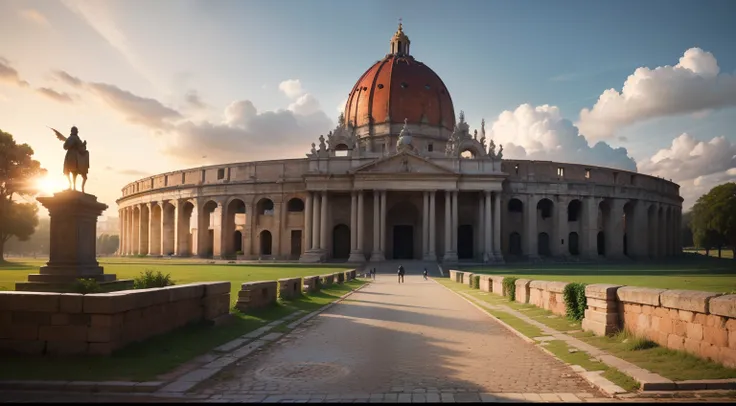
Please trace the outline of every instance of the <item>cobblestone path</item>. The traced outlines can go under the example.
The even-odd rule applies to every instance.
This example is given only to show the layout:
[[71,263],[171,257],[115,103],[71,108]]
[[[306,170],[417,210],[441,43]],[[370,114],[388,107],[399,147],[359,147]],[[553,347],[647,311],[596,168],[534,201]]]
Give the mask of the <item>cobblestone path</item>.
[[407,400],[407,396],[424,397],[427,401],[456,399],[480,400],[480,394],[536,394],[567,394],[569,399],[601,398],[601,394],[564,364],[513,334],[467,302],[438,284],[410,272],[404,284],[398,284],[396,275],[379,274],[376,281],[350,296],[346,300],[315,317],[263,351],[243,360],[235,367],[201,386],[196,392],[224,399],[279,401],[286,394],[299,394],[305,401],[321,395],[323,400],[354,399],[384,399]]

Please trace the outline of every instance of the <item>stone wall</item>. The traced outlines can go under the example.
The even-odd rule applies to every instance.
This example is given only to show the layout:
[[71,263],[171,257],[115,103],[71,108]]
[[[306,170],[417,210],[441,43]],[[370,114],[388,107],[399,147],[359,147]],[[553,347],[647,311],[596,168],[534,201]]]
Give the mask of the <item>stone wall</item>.
[[86,294],[8,291],[0,293],[0,351],[36,354],[64,355],[69,354],[107,355],[129,344],[162,334],[190,323],[206,320],[213,321],[229,313],[230,295],[230,282],[213,282],[173,286],[161,288],[119,291],[114,293]]
[[278,292],[278,281],[259,281],[257,282],[249,282],[241,284],[241,288],[236,306],[240,311],[245,312],[249,310],[269,306],[276,303]]
[[[585,287],[587,309],[582,324],[583,330],[592,332],[597,335],[610,335],[622,330],[626,330],[655,342],[662,347],[682,351],[732,367],[736,367],[736,295],[723,295],[718,293],[684,290],[671,290],[635,287],[606,284],[592,284]],[[567,315],[563,292],[568,283],[522,279],[516,279],[516,302],[533,304],[559,315]],[[479,289],[499,295],[508,296],[503,289],[503,276],[481,275]],[[468,273],[451,269],[450,279],[464,284]]]
[[334,274],[326,274],[328,275],[324,275],[320,276],[320,280],[323,287],[331,286],[334,282],[335,278]]
[[564,282],[557,282],[539,281],[535,280],[530,282],[529,287],[529,298],[528,303],[550,311],[555,314],[566,316],[566,310],[563,293],[564,289],[569,283]]
[[309,293],[315,292],[320,290],[321,286],[321,281],[319,276],[309,276],[303,278],[303,286],[304,292]]
[[298,277],[299,278],[284,278],[278,280],[279,290],[279,297],[283,299],[292,299],[302,295],[303,287],[302,278]]
[[341,284],[345,282],[345,274],[342,272],[338,272],[333,274],[334,275],[334,279],[336,283]]

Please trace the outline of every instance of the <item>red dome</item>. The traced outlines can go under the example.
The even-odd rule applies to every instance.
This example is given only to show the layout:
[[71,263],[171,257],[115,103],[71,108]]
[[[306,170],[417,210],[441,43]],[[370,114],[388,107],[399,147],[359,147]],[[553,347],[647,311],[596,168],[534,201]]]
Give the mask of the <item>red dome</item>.
[[406,52],[398,52],[390,54],[376,63],[362,75],[350,93],[345,108],[345,121],[357,128],[371,123],[376,124],[386,123],[403,124],[406,118],[409,124],[421,124],[445,128],[451,132],[455,124],[454,110],[450,94],[443,82],[434,71],[408,54],[408,44],[403,45],[399,43],[398,48],[405,47]]

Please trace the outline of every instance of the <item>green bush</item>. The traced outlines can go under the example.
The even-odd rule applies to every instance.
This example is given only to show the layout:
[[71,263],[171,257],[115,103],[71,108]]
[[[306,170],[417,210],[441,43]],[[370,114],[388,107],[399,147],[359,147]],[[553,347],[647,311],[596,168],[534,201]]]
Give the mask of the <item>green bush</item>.
[[475,289],[479,289],[480,287],[480,276],[478,275],[473,275],[472,277],[472,281],[471,288]]
[[174,283],[171,278],[170,274],[163,275],[159,270],[155,274],[153,270],[147,270],[141,273],[139,276],[134,279],[134,289],[141,289],[163,287],[167,286],[174,285]]
[[518,278],[516,277],[504,277],[503,281],[503,285],[504,295],[508,297],[509,301],[515,301],[515,291],[516,287],[515,283]]
[[563,289],[563,296],[565,304],[567,317],[572,320],[579,321],[583,319],[587,305],[587,300],[585,294],[585,290],[586,284],[582,283],[570,283]]
[[94,293],[98,293],[102,292],[102,288],[95,279],[89,278],[80,278],[76,280],[73,286],[73,291],[76,293],[85,294]]

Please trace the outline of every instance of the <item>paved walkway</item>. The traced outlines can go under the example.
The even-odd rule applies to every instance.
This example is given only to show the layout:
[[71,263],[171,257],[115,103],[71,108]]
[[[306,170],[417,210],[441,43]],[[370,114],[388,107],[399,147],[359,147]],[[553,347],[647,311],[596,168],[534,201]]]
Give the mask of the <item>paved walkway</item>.
[[[278,401],[298,395],[304,400],[362,399],[407,400],[481,400],[481,393],[489,400],[493,396],[532,400],[576,400],[603,396],[567,366],[511,333],[472,305],[433,281],[424,281],[418,269],[410,269],[404,284],[398,284],[396,275],[379,271],[377,280],[338,305],[312,319],[261,353],[251,356],[202,387],[196,392],[226,399]],[[422,267],[415,263],[404,267]]]

